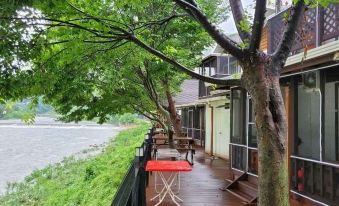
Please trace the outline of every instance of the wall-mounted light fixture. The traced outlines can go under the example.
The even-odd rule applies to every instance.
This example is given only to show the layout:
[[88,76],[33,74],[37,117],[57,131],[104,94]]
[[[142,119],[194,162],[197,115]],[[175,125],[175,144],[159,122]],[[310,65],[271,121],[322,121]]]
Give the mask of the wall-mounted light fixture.
[[135,156],[138,157],[143,157],[144,155],[144,147],[136,147],[135,150]]

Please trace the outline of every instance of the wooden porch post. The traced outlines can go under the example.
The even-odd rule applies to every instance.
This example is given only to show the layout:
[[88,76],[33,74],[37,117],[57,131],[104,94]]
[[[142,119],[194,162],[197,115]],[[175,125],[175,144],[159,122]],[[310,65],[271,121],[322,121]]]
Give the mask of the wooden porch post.
[[214,144],[213,142],[214,130],[213,126],[214,128],[214,110],[213,106],[210,106],[211,110],[211,156],[213,156],[213,144]]

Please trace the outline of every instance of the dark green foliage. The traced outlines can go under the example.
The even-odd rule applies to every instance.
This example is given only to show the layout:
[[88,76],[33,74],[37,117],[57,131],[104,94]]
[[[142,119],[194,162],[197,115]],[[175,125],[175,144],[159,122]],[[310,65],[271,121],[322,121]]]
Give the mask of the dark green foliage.
[[[185,15],[183,10],[173,11],[173,2],[160,0],[152,1],[82,1],[32,0],[7,4],[12,12],[0,13],[1,22],[0,31],[0,36],[7,36],[1,43],[0,62],[2,74],[0,74],[0,97],[7,99],[20,99],[33,96],[44,95],[45,101],[53,105],[56,111],[63,115],[62,120],[69,121],[91,120],[96,117],[100,123],[107,121],[113,114],[136,113],[135,107],[144,112],[157,110],[155,104],[149,97],[142,84],[143,79],[137,75],[137,71],[147,71],[155,83],[155,87],[161,97],[165,95],[162,89],[162,79],[168,80],[173,93],[178,91],[181,83],[186,76],[174,70],[172,66],[151,55],[127,40],[110,37],[115,32],[113,28],[117,26],[127,29],[133,24],[134,33],[148,44],[156,47],[167,55],[191,68],[195,67],[200,62],[201,54],[205,47],[211,45],[212,40],[197,22]],[[227,13],[219,1],[212,2],[206,1],[201,1],[202,7],[215,23],[226,19]],[[163,23],[158,23],[175,13],[179,16]],[[31,35],[22,35],[29,30]],[[46,19],[41,22],[40,18]]]

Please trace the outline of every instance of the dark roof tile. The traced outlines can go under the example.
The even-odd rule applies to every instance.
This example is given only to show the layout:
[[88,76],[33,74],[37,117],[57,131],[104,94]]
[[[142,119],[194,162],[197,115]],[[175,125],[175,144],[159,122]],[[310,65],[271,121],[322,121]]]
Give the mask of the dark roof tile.
[[174,98],[176,105],[176,106],[193,103],[197,100],[198,100],[199,95],[199,80],[193,79],[189,79],[191,80],[186,80],[182,83],[181,88],[182,91],[175,96]]

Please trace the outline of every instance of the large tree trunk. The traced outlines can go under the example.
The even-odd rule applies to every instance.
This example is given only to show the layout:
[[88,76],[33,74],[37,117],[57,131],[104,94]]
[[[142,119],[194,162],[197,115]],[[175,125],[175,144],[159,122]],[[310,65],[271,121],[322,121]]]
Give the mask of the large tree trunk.
[[[275,63],[274,65],[268,56],[258,58],[257,62],[247,64],[247,69],[244,69],[243,82],[252,99],[256,113],[256,122],[258,145],[259,169],[258,190],[259,194],[259,205],[264,206],[273,206],[271,205],[282,206],[289,205],[288,184],[287,155],[286,143],[287,135],[287,130],[286,115],[279,83],[279,69]],[[251,65],[257,65],[255,67]]]
[[171,120],[174,130],[176,136],[178,137],[182,136],[181,119],[179,115],[177,113],[176,106],[175,108],[175,103],[173,99],[173,95],[172,94],[167,80],[163,80],[163,84],[165,89],[168,105],[168,110],[170,114]]
[[163,128],[166,132],[168,136],[168,138],[169,148],[174,149],[175,147],[173,135],[174,133],[172,126],[172,124],[169,112],[168,112],[162,108],[158,110],[162,115],[164,119],[164,123],[161,125],[165,128]]

